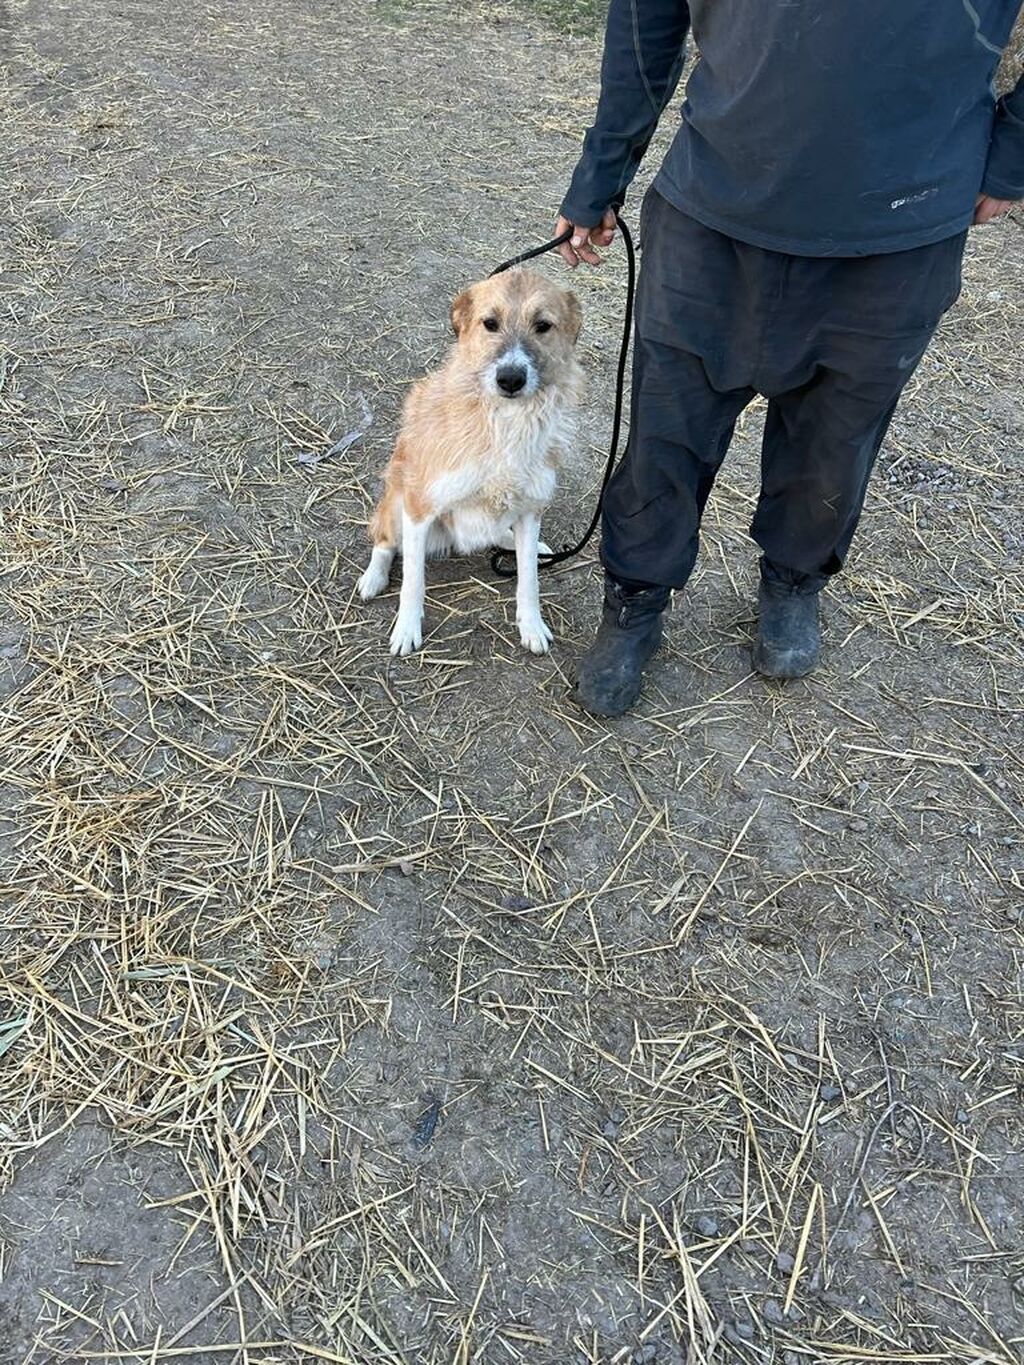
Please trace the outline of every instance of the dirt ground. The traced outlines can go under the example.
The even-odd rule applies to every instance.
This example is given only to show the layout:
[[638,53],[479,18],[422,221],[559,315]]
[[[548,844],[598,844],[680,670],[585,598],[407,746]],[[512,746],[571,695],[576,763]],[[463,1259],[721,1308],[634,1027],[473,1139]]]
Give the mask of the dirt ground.
[[[749,672],[755,554],[748,539],[761,411],[750,409],[709,511],[700,572],[675,606],[666,646],[635,716],[605,725],[577,713],[566,693],[600,600],[593,556],[543,583],[555,650],[540,660],[519,651],[509,588],[474,559],[431,571],[425,652],[395,663],[384,645],[394,601],[354,602],[366,518],[406,384],[444,352],[449,297],[510,252],[547,234],[595,96],[599,37],[556,25],[556,6],[101,0],[7,0],[0,21],[9,67],[0,114],[0,439],[3,457],[0,787],[0,1362],[88,1362],[620,1365],[624,1362],[1015,1362],[1024,1353],[1024,695],[1024,215],[972,235],[961,299],[916,376],[886,446],[849,571],[827,592],[825,666],[810,681],[767,686]],[[579,459],[551,515],[547,539],[560,542],[587,520],[601,463],[624,278],[620,256],[581,280],[589,390]]]

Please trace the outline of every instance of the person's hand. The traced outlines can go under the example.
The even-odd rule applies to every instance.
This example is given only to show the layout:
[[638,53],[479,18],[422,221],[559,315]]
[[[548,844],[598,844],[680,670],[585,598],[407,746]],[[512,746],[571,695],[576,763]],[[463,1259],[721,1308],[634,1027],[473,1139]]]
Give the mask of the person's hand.
[[616,225],[615,212],[610,207],[596,226],[579,225],[560,215],[555,228],[555,236],[559,236],[570,227],[574,229],[572,238],[557,250],[569,268],[575,268],[581,261],[592,266],[601,265],[601,258],[594,248],[610,246],[614,238]]
[[1006,215],[1013,206],[1015,201],[996,198],[985,194],[981,194],[977,197],[973,221],[975,225],[984,225]]

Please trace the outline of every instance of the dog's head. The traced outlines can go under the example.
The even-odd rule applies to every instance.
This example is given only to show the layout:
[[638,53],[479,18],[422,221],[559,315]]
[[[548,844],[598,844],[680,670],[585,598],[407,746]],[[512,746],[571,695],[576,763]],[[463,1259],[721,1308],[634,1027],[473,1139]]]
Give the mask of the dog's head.
[[575,371],[574,349],[582,323],[582,309],[574,293],[531,271],[515,270],[476,283],[457,297],[452,307],[451,320],[456,336],[459,359],[473,371],[486,394],[501,401],[525,401],[549,386],[568,385]]

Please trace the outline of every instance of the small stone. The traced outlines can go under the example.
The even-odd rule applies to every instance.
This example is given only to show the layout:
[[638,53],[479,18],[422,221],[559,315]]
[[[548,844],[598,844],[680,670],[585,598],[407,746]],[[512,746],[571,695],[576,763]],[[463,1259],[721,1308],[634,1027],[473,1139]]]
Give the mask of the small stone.
[[602,1125],[601,1132],[604,1137],[611,1139],[617,1139],[625,1116],[624,1111],[616,1105],[610,1112]]
[[726,1341],[735,1346],[746,1346],[748,1343],[748,1338],[740,1333],[732,1322],[728,1322],[724,1325],[723,1334]]
[[790,1274],[795,1266],[795,1259],[792,1254],[786,1251],[780,1251],[776,1257],[776,1266],[779,1271],[784,1274]]
[[409,877],[413,875],[414,869],[413,863],[407,860],[399,860],[398,867],[401,875],[405,877]]
[[822,1082],[819,1088],[819,1094],[821,1099],[827,1103],[833,1102],[839,1099],[843,1093],[841,1087],[832,1082]]
[[754,1324],[747,1319],[735,1319],[733,1325],[737,1336],[744,1340],[752,1340],[755,1335]]
[[632,1354],[632,1360],[635,1365],[649,1365],[657,1359],[658,1353],[658,1349],[656,1344],[652,1342],[647,1342],[635,1348]]
[[511,895],[506,897],[503,903],[505,908],[511,911],[518,912],[526,911],[534,907],[535,902],[521,895]]
[[708,1239],[717,1237],[719,1234],[719,1224],[716,1218],[710,1215],[704,1214],[700,1214],[695,1220],[694,1226],[696,1231],[700,1236]]
[[766,1299],[763,1305],[763,1315],[766,1320],[774,1324],[781,1324],[785,1322],[786,1318],[783,1308],[775,1299]]

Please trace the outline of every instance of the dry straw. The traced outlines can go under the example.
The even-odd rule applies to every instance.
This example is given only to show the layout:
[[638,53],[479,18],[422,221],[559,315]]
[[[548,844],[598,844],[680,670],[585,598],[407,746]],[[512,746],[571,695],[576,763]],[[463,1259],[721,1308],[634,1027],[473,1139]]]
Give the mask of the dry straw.
[[[597,603],[592,560],[549,580],[546,605],[561,642],[548,660],[522,659],[508,592],[475,561],[440,567],[431,578],[425,653],[395,666],[384,649],[387,610],[353,604],[363,522],[404,384],[443,346],[446,298],[524,238],[543,235],[593,95],[595,37],[554,38],[510,6],[480,15],[397,0],[373,12],[209,2],[182,10],[60,6],[67,40],[25,12],[6,110],[0,303],[2,923],[0,927],[0,1265],[5,1361],[428,1365],[747,1361],[1007,1365],[1020,1357],[1021,949],[1022,318],[1024,235],[1019,219],[974,241],[963,300],[914,380],[883,457],[858,553],[828,602],[829,661],[815,682],[784,691],[750,679],[751,517],[759,410],[747,414],[709,514],[703,563],[636,719],[608,728],[573,711],[566,684]],[[594,378],[581,461],[557,512],[568,534],[597,477],[622,280],[619,264],[585,282],[587,366]],[[105,1193],[84,1222],[75,1202],[96,1180]]]

